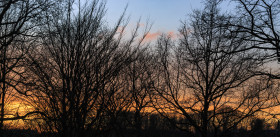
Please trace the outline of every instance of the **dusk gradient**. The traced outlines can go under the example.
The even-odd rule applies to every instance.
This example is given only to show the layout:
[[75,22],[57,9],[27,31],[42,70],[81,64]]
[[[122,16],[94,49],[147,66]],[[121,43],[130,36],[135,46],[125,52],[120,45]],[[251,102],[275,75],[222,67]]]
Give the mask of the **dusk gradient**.
[[135,24],[141,16],[141,23],[145,24],[147,20],[153,24],[152,29],[150,33],[156,33],[165,32],[176,31],[180,25],[180,20],[185,20],[188,14],[190,14],[192,10],[203,7],[203,4],[201,4],[201,0],[175,0],[177,1],[171,0],[107,0],[107,19],[109,24],[112,25],[116,22],[119,17],[123,12],[127,4],[128,5],[126,15],[130,17],[130,25]]
[[[201,9],[204,7],[204,3],[200,0],[107,0],[107,13],[106,18],[110,26],[113,26],[117,21],[120,16],[124,11],[126,5],[128,6],[126,12],[126,17],[129,17],[130,19],[128,27],[131,28],[136,25],[136,23],[141,17],[141,24],[145,24],[147,20],[153,24],[152,28],[150,32],[153,37],[157,34],[164,33],[171,33],[176,34],[177,31],[181,24],[181,21],[188,21],[188,18],[192,11],[197,9]],[[228,7],[233,8],[232,4],[227,2],[227,3],[222,4],[222,8],[226,9],[227,11]]]

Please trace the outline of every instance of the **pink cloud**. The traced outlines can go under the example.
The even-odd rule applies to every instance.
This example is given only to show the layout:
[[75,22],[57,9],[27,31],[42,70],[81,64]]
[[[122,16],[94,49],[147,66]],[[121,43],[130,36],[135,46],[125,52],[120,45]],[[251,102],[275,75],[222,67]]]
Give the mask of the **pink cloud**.
[[[144,40],[147,41],[152,41],[157,39],[162,33],[161,31],[159,31],[152,33],[150,32],[147,34]],[[173,31],[169,31],[164,34],[168,35],[171,39],[176,39],[178,36],[179,35],[175,32]]]
[[150,33],[150,32],[146,35],[145,40],[153,40],[157,39],[158,36],[161,35],[161,32]]
[[142,23],[137,24],[141,27],[146,26],[144,25],[146,24]]
[[176,38],[176,34],[172,31],[168,31],[170,32],[167,32],[168,36],[170,36],[172,38]]
[[123,26],[119,26],[117,29],[117,33],[119,33],[123,32],[125,28]]

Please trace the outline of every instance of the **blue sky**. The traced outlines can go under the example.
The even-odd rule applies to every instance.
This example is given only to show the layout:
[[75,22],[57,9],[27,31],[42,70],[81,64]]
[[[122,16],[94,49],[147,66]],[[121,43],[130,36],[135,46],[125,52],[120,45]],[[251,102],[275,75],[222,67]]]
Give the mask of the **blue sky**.
[[141,17],[143,23],[145,23],[148,17],[153,24],[153,31],[159,30],[164,31],[176,30],[179,26],[180,24],[180,19],[183,20],[185,19],[187,14],[191,13],[192,9],[201,8],[203,7],[200,0],[107,0],[107,9],[108,7],[107,16],[107,20],[111,23],[117,20],[117,19],[124,9],[127,3],[128,5],[127,14],[128,16],[129,14],[131,23],[135,22]]
[[[130,17],[130,27],[135,26],[138,19],[141,17],[141,23],[145,24],[147,18],[153,25],[152,30],[149,32],[155,35],[162,32],[168,33],[172,32],[176,32],[180,26],[180,20],[187,21],[188,16],[193,10],[198,9],[202,9],[204,5],[202,0],[107,0],[107,12],[106,19],[110,25],[114,25],[124,10],[127,4],[128,4],[126,15]],[[220,6],[224,7],[226,6],[229,7],[233,7],[227,2]],[[226,9],[228,8],[223,8]]]

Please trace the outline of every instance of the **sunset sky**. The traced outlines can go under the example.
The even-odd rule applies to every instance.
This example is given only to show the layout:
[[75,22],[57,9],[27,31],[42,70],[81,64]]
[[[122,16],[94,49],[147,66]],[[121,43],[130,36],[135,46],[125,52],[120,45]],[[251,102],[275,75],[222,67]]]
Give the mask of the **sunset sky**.
[[280,0],[0,0],[0,137],[134,137],[174,137],[253,137],[280,137],[280,11]]
[[[176,32],[180,26],[180,21],[184,21],[188,19],[188,15],[195,9],[202,9],[204,5],[201,0],[107,0],[107,14],[106,18],[109,24],[114,25],[124,10],[124,9],[128,3],[126,15],[130,17],[130,23],[128,27],[133,27],[141,16],[141,23],[144,24],[148,18],[150,22],[153,23],[152,29],[149,34],[150,40],[157,39],[155,38],[163,32],[172,34],[176,34]],[[221,6],[223,10],[227,10],[235,7],[231,4],[233,3],[225,2]]]

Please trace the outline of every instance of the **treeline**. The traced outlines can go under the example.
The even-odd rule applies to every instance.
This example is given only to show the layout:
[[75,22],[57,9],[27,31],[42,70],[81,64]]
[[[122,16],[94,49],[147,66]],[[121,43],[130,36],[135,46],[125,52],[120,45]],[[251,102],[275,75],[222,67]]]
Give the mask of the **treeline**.
[[[247,122],[253,119],[265,117],[277,121],[279,112],[276,108],[279,104],[279,68],[276,64],[280,62],[279,12],[280,2],[263,0],[235,0],[231,2],[237,5],[235,14],[223,13],[220,8],[221,0],[205,0],[205,7],[200,10],[194,10],[189,19],[181,25],[177,39],[167,34],[162,34],[156,41],[150,43],[145,39],[152,26],[148,23],[142,29],[140,20],[133,30],[127,30],[128,22],[124,12],[114,26],[109,26],[105,20],[106,10],[106,2],[102,0],[83,1],[67,0],[5,0],[0,2],[0,71],[1,95],[0,122],[1,136],[5,136],[5,122],[16,120],[23,120],[26,127],[51,135],[63,137],[112,136],[180,136],[190,136],[211,137],[240,135],[235,133],[246,127],[244,133],[255,130],[255,125]],[[19,101],[25,108],[23,112],[15,111],[10,111],[9,103]]]
[[[99,130],[93,130],[88,132],[88,136],[116,137],[120,136],[129,137],[139,137],[137,136],[146,137],[158,137],[156,136],[165,137],[195,137],[200,136],[200,133],[190,126],[188,125],[180,125],[185,130],[181,130],[172,125],[174,123],[180,123],[188,121],[182,117],[172,116],[172,119],[166,118],[158,114],[150,114],[148,115],[144,114],[142,119],[141,132],[136,130],[134,124],[134,117],[133,119],[134,113],[132,112],[123,112],[120,116],[118,120],[111,124],[106,126],[111,126],[111,129],[103,130],[105,129]],[[264,119],[253,117],[246,120],[246,123],[243,123],[242,126],[236,127],[226,133],[223,133],[224,136],[229,137],[240,137],[238,136],[247,137],[262,137],[267,136],[274,137],[278,137],[280,132],[280,122],[274,121],[267,121]],[[27,128],[23,129],[8,129],[4,131],[4,136],[15,137],[21,136],[34,137],[56,137],[60,135],[56,132],[52,132],[46,131],[40,132],[30,129]],[[209,135],[212,136],[215,134],[209,131]],[[218,130],[219,134],[223,132],[222,130]],[[111,125],[115,124],[118,128]]]

